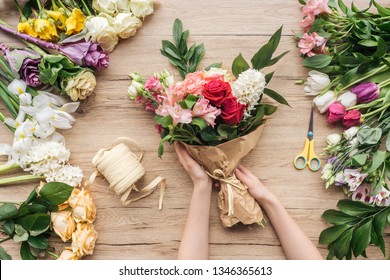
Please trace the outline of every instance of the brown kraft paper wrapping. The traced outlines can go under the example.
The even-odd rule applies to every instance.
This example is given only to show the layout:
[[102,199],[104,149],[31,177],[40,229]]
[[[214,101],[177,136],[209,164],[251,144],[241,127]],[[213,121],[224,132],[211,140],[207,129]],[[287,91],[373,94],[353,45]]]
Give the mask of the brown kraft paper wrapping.
[[246,225],[261,222],[263,219],[263,214],[258,204],[255,200],[249,193],[246,186],[236,178],[234,171],[244,157],[256,146],[264,127],[264,123],[252,132],[246,135],[221,144],[216,146],[201,146],[184,144],[189,154],[208,172],[209,176],[220,181],[221,188],[218,197],[218,204],[220,211],[220,217],[224,227],[230,227],[240,222]]

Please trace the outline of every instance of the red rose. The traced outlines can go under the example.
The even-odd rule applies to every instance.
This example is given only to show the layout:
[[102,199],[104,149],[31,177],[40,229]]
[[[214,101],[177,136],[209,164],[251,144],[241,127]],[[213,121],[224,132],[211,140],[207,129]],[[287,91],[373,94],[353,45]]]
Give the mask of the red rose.
[[211,104],[215,106],[220,107],[224,101],[225,99],[233,97],[230,84],[227,82],[222,81],[218,79],[219,80],[214,80],[204,85],[204,87],[203,96],[210,101]]
[[238,124],[242,119],[246,108],[246,105],[245,105],[238,103],[236,97],[230,97],[232,98],[225,99],[221,107],[222,111],[220,116],[225,124],[232,125]]
[[339,121],[344,117],[346,113],[346,109],[345,108],[342,104],[338,103],[333,103],[328,107],[327,116],[327,122],[331,124],[337,123]]
[[343,118],[343,124],[345,128],[349,128],[353,126],[357,126],[360,125],[361,121],[361,114],[359,110],[351,110],[347,112],[347,113]]

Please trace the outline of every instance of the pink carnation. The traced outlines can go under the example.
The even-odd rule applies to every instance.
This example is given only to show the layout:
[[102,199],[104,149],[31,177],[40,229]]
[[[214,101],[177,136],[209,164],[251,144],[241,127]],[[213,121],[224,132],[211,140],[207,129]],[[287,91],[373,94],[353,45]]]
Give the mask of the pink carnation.
[[198,95],[202,95],[203,85],[207,83],[207,82],[204,78],[204,73],[200,71],[192,73],[188,74],[187,75],[184,81],[177,83],[173,86],[173,90],[178,94],[183,96],[184,99],[188,94]]
[[321,14],[322,13],[330,13],[332,12],[328,5],[328,0],[309,0],[306,4],[302,9],[302,13],[306,16],[310,14],[317,15]]
[[311,57],[317,54],[322,54],[326,53],[325,49],[326,43],[326,39],[320,36],[315,32],[311,33],[312,34],[305,33],[298,43],[299,49],[300,47],[300,52],[304,55]]
[[195,117],[200,117],[204,119],[207,123],[213,127],[214,127],[216,117],[220,115],[221,114],[221,110],[209,104],[209,100],[203,98],[199,100],[198,100],[196,104],[194,106],[192,112],[192,116]]

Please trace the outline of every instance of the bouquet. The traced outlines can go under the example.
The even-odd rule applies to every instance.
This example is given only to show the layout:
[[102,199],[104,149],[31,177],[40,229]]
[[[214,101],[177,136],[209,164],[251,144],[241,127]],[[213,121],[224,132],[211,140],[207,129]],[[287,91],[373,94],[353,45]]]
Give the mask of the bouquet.
[[[75,188],[63,183],[42,183],[40,187],[34,189],[25,201],[21,203],[15,203],[11,202],[3,203],[0,207],[0,220],[2,223],[1,228],[3,235],[8,236],[0,241],[3,242],[12,239],[14,242],[21,243],[20,251],[20,255],[23,260],[35,260],[38,258],[44,258],[47,254],[56,259],[79,259],[83,256],[93,254],[94,249],[97,236],[93,223],[96,216],[96,208],[88,190]],[[63,250],[60,256],[57,256],[49,245],[49,239],[53,232],[65,242],[72,238],[71,247],[68,247]],[[0,260],[7,260],[12,259],[10,255],[0,246]]]
[[182,22],[176,18],[173,28],[174,42],[163,41],[161,53],[168,58],[170,63],[176,67],[184,80],[180,82],[175,83],[172,75],[165,71],[156,74],[147,80],[137,73],[130,74],[132,81],[129,91],[130,98],[146,106],[146,110],[155,114],[156,127],[162,138],[158,150],[159,158],[163,155],[165,142],[173,143],[175,140],[184,143],[189,154],[202,165],[210,177],[220,181],[221,187],[218,199],[222,222],[225,227],[230,227],[240,222],[244,224],[261,223],[263,216],[260,208],[254,199],[248,192],[246,186],[235,177],[234,171],[239,163],[255,146],[261,134],[266,118],[276,112],[276,107],[262,102],[264,94],[283,104],[289,105],[281,95],[266,87],[273,76],[273,72],[265,75],[259,70],[278,62],[287,52],[272,58],[279,44],[282,29],[280,28],[271,38],[254,56],[251,61],[252,69],[241,54],[237,56],[232,65],[232,74],[221,68],[221,63],[214,64],[201,71],[197,71],[197,67],[203,56],[205,51],[203,44],[187,47],[188,30],[183,32]]
[[[366,256],[365,250],[369,244],[374,244],[386,255],[383,234],[385,228],[390,222],[390,193],[389,189],[390,169],[390,82],[389,23],[390,9],[384,7],[375,1],[370,1],[369,7],[360,11],[353,3],[349,8],[343,1],[311,0],[306,2],[300,1],[304,5],[302,9],[304,16],[302,23],[305,32],[299,39],[298,46],[304,58],[303,65],[311,69],[304,89],[307,94],[315,96],[314,103],[321,113],[326,113],[327,122],[333,126],[341,122],[345,129],[343,133],[329,135],[327,138],[328,146],[323,154],[329,158],[321,173],[327,189],[330,186],[341,187],[351,200],[342,200],[337,204],[341,211],[329,210],[322,215],[325,220],[334,225],[321,233],[320,243],[328,244],[329,252],[328,258],[350,259],[354,256]],[[376,8],[377,13],[370,12],[371,5]]]

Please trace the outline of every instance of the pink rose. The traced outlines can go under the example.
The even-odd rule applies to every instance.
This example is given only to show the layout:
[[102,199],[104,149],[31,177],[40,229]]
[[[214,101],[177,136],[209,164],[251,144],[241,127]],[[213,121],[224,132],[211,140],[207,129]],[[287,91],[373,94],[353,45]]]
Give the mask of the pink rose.
[[342,104],[338,103],[332,103],[328,108],[327,114],[327,118],[326,118],[328,123],[333,124],[339,121],[343,118],[346,113],[346,109],[345,108]]

